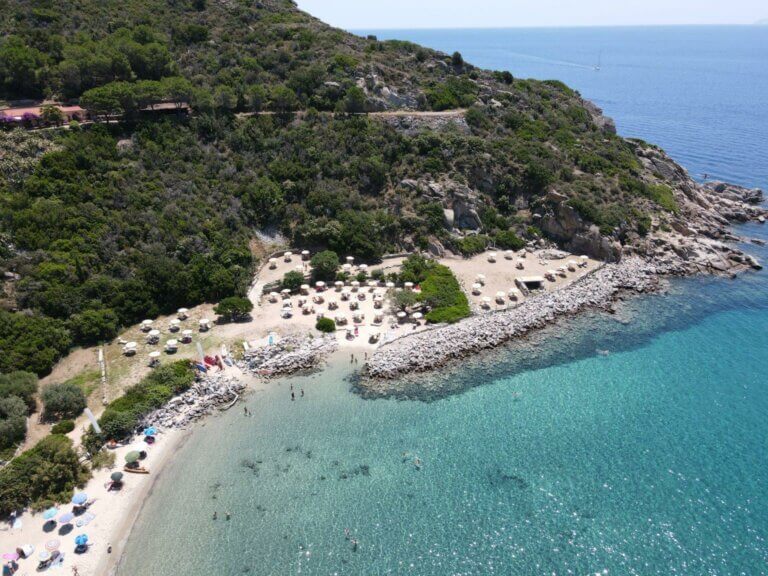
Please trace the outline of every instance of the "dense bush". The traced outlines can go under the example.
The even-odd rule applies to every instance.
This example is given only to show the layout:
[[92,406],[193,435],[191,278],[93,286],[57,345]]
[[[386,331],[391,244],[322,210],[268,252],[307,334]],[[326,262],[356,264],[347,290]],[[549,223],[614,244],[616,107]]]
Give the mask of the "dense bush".
[[0,516],[4,517],[15,511],[19,511],[30,505],[35,509],[41,509],[58,502],[69,502],[74,489],[84,485],[90,476],[87,468],[80,464],[78,457],[73,449],[71,440],[65,436],[54,434],[44,438],[33,448],[23,453],[0,471]]
[[13,396],[22,399],[26,406],[27,412],[33,412],[36,406],[35,397],[38,386],[38,379],[36,375],[28,372],[12,372],[7,374],[0,374],[0,398],[5,398]]
[[234,296],[223,299],[215,306],[214,311],[217,314],[225,321],[238,321],[248,318],[253,309],[253,303],[247,298]]
[[113,310],[107,309],[101,310],[86,310],[81,313],[73,315],[69,323],[70,329],[76,341],[86,344],[95,344],[111,340],[117,336],[119,329],[119,319],[117,315]]
[[324,333],[332,333],[336,331],[335,323],[332,318],[323,318],[317,319],[316,328],[317,330]]
[[283,278],[281,282],[281,288],[285,290],[289,290],[292,292],[296,292],[300,289],[301,285],[305,283],[305,278],[303,274],[298,271],[293,270],[286,273]]
[[15,314],[0,310],[0,348],[3,352],[0,356],[0,371],[5,372],[17,370],[24,370],[40,375],[48,373],[55,362],[70,349],[72,341],[69,331],[65,327],[62,321],[38,315]]
[[466,257],[472,256],[482,252],[489,246],[489,238],[484,235],[470,235],[472,236],[467,236],[456,241],[456,247],[461,254]]
[[63,420],[52,426],[51,431],[52,434],[61,434],[65,435],[71,432],[75,429],[75,422],[72,420]]
[[340,264],[339,258],[336,252],[330,251],[324,251],[318,253],[312,257],[311,261],[312,271],[312,276],[314,280],[329,281],[335,280]]
[[79,387],[73,384],[65,383],[48,385],[43,391],[42,398],[45,409],[45,419],[52,420],[59,418],[74,418],[80,415],[86,407],[87,403],[85,395]]
[[493,237],[493,242],[498,248],[506,250],[519,250],[525,247],[526,242],[522,239],[512,230],[508,230],[497,232]]
[[0,397],[0,451],[14,446],[24,440],[26,432],[26,427],[27,407],[22,399],[16,396],[10,396],[6,397]]
[[456,278],[448,267],[441,265],[437,265],[431,269],[427,276],[421,284],[421,292],[420,297],[431,309],[426,316],[427,321],[433,323],[456,322],[470,315],[469,303]]

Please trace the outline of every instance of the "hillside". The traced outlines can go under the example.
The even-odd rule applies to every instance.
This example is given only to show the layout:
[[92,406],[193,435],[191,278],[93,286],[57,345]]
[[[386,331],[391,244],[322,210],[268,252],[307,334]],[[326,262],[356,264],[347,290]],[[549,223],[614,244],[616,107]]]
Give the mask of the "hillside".
[[[331,249],[373,262],[389,251],[420,249],[474,253],[492,244],[508,249],[542,237],[604,259],[619,259],[624,249],[649,250],[648,234],[673,230],[676,223],[700,208],[697,186],[655,147],[621,139],[599,110],[561,83],[515,79],[512,74],[478,70],[456,54],[449,56],[408,43],[361,38],[327,26],[284,0],[62,0],[0,1],[5,17],[0,24],[0,96],[6,100],[48,98],[80,104],[99,114],[123,117],[123,122],[56,131],[3,134],[0,193],[4,269],[14,274],[6,284],[6,308],[25,312],[0,312],[0,371],[23,368],[42,373],[73,344],[112,339],[120,326],[181,307],[245,292],[254,262],[250,241],[259,233],[282,234],[292,245]],[[146,103],[164,99],[190,101],[193,115],[146,119],[137,113]],[[388,110],[413,111],[396,117],[364,113]],[[722,224],[712,220],[711,234],[722,235]]]

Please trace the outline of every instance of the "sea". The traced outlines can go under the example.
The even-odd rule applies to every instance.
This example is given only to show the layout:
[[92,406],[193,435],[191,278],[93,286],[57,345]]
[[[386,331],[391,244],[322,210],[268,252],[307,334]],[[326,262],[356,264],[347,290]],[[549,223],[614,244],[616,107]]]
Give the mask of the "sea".
[[[540,575],[760,575],[768,572],[768,271],[749,272],[735,280],[704,278],[674,281],[666,294],[627,300],[615,315],[593,313],[571,319],[451,371],[444,393],[396,399],[364,399],[354,391],[354,365],[342,354],[323,371],[279,381],[248,397],[249,419],[238,408],[199,425],[160,476],[132,532],[119,572],[120,576],[300,575],[411,576]],[[457,51],[477,66],[509,70],[518,78],[560,79],[614,116],[620,133],[662,145],[697,178],[721,179],[752,187],[768,187],[768,27],[693,27],[689,28],[641,28],[358,31],[384,38],[406,39],[449,52]],[[768,240],[768,226],[738,226],[738,235]],[[768,262],[768,248],[750,244],[746,249]],[[289,387],[305,393],[292,402]]]

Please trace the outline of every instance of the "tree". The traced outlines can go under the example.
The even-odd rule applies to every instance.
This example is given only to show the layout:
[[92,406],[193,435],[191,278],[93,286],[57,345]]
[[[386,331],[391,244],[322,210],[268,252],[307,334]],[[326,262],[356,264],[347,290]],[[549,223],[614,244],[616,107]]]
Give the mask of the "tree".
[[351,114],[358,114],[366,111],[366,104],[367,100],[365,94],[361,88],[357,86],[352,86],[346,93],[344,99],[341,103],[344,112]]
[[311,258],[312,276],[314,280],[330,281],[335,280],[340,264],[339,258],[335,251],[322,251]]
[[288,271],[284,276],[282,280],[281,285],[282,289],[287,289],[295,292],[299,290],[301,286],[305,281],[305,277],[301,272],[297,271]]
[[26,432],[26,425],[27,407],[23,399],[16,396],[9,396],[0,399],[0,450],[4,450],[12,447],[20,442],[24,439]]
[[237,321],[248,318],[253,309],[253,303],[247,298],[234,296],[223,299],[219,302],[214,309],[215,313],[222,317],[223,321]]
[[36,375],[28,372],[17,371],[6,374],[0,374],[0,398],[4,398],[13,396],[22,399],[27,408],[27,412],[31,412],[35,409],[36,405],[34,396],[37,391],[38,383],[38,379]]
[[331,318],[326,318],[324,317],[317,320],[316,327],[317,330],[324,333],[331,333],[335,332],[336,328],[335,323]]
[[457,51],[452,54],[451,61],[452,65],[456,68],[462,68],[464,65],[464,61],[463,57],[460,52]]
[[270,97],[270,108],[274,111],[281,114],[288,114],[296,111],[299,107],[299,101],[295,93],[289,88],[283,85],[278,85],[272,89]]
[[391,299],[392,305],[397,311],[405,311],[416,305],[419,301],[418,297],[415,292],[408,290],[401,290],[393,294]]
[[87,468],[79,463],[78,456],[72,447],[72,441],[64,435],[49,435],[41,440],[34,448],[23,453],[0,471],[0,516],[6,516],[12,512],[20,510],[31,505],[37,509],[59,502],[69,501],[75,488],[84,484],[90,476]]
[[101,310],[87,310],[79,314],[73,315],[69,323],[72,333],[77,341],[87,344],[94,344],[107,341],[112,339],[117,335],[119,327],[119,319],[116,313],[110,309],[105,309]]
[[42,397],[45,408],[45,415],[47,419],[66,418],[74,418],[80,415],[85,408],[87,404],[85,395],[79,387],[73,384],[66,383],[50,385],[44,389]]
[[59,125],[64,122],[65,118],[59,107],[51,105],[46,105],[41,108],[41,119],[45,124],[54,125]]

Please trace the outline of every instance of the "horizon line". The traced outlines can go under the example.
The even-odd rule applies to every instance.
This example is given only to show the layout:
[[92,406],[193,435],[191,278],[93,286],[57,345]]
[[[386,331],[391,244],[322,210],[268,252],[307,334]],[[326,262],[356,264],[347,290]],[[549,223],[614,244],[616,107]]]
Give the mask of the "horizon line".
[[441,26],[433,27],[419,26],[397,27],[363,27],[359,26],[349,27],[335,26],[352,32],[373,30],[380,31],[439,30],[499,30],[522,29],[578,29],[601,28],[685,28],[697,27],[704,28],[727,27],[760,28],[767,27],[759,23],[734,23],[684,24],[591,24],[559,25],[541,25],[479,26]]

